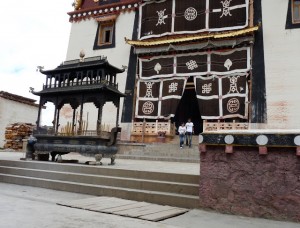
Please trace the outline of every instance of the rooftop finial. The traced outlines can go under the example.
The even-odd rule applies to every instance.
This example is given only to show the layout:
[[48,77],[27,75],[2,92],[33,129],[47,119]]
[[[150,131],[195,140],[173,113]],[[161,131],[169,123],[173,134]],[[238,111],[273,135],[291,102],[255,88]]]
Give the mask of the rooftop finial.
[[36,71],[39,72],[41,72],[44,68],[44,66],[37,66],[37,67]]
[[85,53],[84,50],[81,50],[79,54],[80,58],[80,62],[84,62]]

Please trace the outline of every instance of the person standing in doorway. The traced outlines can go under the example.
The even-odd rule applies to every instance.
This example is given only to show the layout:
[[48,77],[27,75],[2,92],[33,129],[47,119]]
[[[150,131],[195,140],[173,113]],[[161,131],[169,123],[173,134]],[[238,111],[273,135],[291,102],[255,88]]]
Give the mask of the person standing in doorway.
[[192,136],[194,132],[194,125],[192,121],[191,123],[191,118],[189,118],[187,123],[185,124],[186,130],[187,144],[190,148],[192,144]]
[[180,148],[183,148],[184,140],[185,140],[186,128],[184,122],[182,122],[181,126],[179,126],[178,130],[180,142]]

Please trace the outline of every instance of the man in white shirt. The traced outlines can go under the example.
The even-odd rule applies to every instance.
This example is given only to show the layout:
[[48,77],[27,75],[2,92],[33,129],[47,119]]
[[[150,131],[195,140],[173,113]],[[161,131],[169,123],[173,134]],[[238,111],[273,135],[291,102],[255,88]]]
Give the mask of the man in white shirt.
[[188,144],[190,148],[192,144],[192,136],[194,132],[194,125],[191,121],[191,118],[189,118],[188,121],[185,126],[186,126],[186,132],[187,142],[187,146]]

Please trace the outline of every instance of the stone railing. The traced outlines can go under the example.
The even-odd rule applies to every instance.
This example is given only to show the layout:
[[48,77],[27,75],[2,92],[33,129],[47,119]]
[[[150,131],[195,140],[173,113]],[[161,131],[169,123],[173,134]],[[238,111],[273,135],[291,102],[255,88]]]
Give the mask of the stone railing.
[[156,136],[161,133],[163,133],[168,136],[174,136],[175,134],[175,124],[170,121],[166,122],[161,122],[155,121],[157,122],[134,122],[131,134],[134,135],[141,135]]
[[39,129],[38,131],[36,130],[33,131],[33,134],[36,135],[40,135],[57,136],[85,136],[100,137],[109,138],[110,134],[110,131],[106,131],[88,130],[81,130],[83,131],[77,130],[73,132],[69,131],[70,132],[59,132],[55,133],[52,129]]
[[207,122],[205,119],[203,122],[203,132],[217,131],[222,130],[245,130],[249,129],[249,123],[243,122],[234,122],[236,121],[230,122],[220,122],[218,119],[218,122]]

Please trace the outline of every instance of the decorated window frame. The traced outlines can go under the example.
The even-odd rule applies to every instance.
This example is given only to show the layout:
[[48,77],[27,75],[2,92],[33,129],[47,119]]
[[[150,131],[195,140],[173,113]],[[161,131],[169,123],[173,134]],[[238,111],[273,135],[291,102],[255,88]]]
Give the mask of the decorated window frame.
[[300,0],[293,0],[292,3],[292,23],[295,24],[300,24]]
[[100,49],[111,48],[115,47],[115,21],[106,21],[99,23],[96,35],[94,46],[94,50],[96,49]]
[[[289,0],[288,5],[287,15],[286,24],[285,28],[288,29],[295,29],[300,28],[300,12],[300,8],[297,8],[299,11],[298,13],[299,19],[295,19],[295,2],[300,2],[299,0]],[[299,5],[298,7],[300,7]]]

